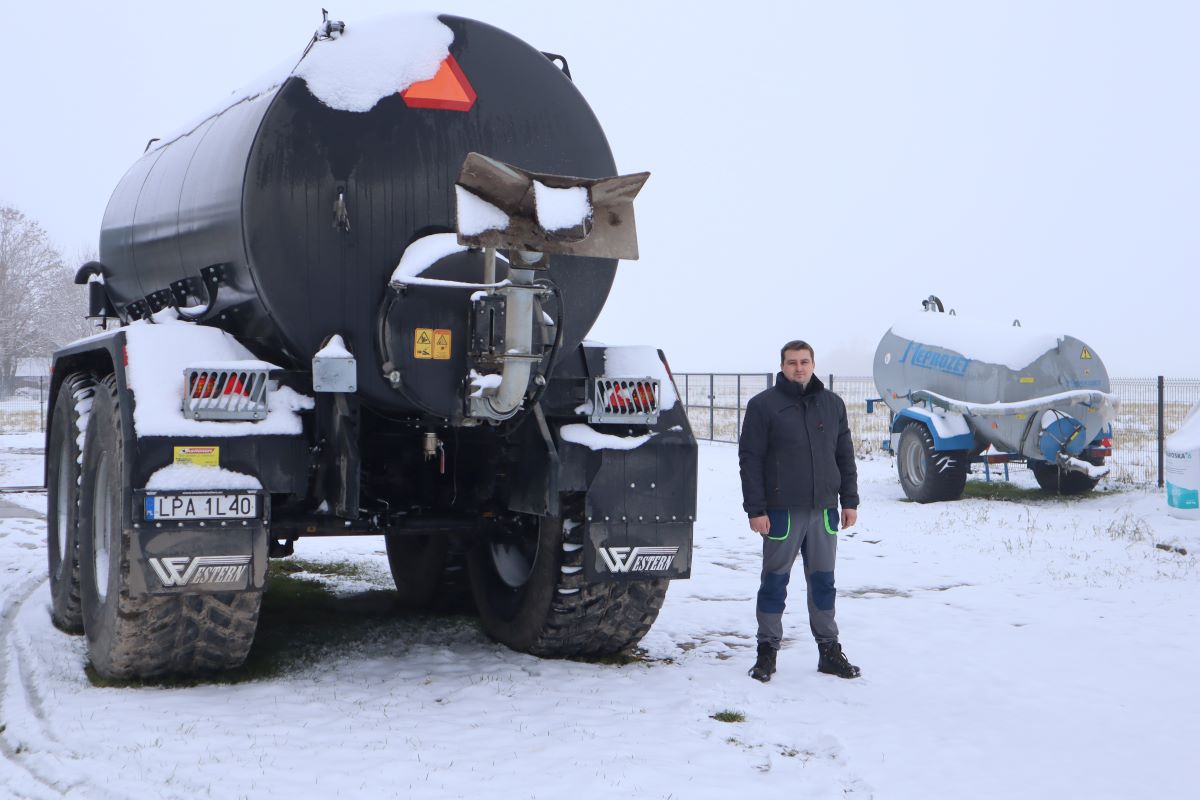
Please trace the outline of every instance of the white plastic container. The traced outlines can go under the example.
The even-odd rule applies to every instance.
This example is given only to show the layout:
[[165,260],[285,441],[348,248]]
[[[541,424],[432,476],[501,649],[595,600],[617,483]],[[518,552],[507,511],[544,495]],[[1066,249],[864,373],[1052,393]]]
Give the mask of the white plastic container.
[[1165,478],[1168,498],[1168,513],[1176,518],[1200,520],[1200,401],[1189,412],[1180,428],[1166,440],[1165,455]]

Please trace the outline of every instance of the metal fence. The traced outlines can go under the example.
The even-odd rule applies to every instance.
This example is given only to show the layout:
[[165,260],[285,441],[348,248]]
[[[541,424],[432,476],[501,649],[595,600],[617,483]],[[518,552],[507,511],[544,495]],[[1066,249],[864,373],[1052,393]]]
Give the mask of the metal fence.
[[[1158,378],[1112,378],[1112,391],[1121,399],[1114,425],[1113,456],[1109,462],[1114,480],[1137,484],[1156,483],[1162,486],[1165,441],[1180,425],[1188,410],[1200,399],[1200,379],[1172,379]],[[697,438],[734,443],[738,440],[748,400],[774,383],[774,373],[729,374],[713,373],[676,373],[675,379]],[[877,406],[873,414],[866,413],[866,400],[877,396],[873,380],[868,377],[827,375],[821,379],[845,401],[857,452],[861,455],[876,452],[889,433],[889,415],[886,407]],[[45,432],[49,377],[19,379],[13,389],[0,399],[0,433]]]
[[16,378],[6,391],[0,394],[0,434],[31,432],[44,432],[46,423],[46,414],[48,403],[49,377],[40,376],[27,378]]
[[[1129,483],[1162,485],[1165,439],[1178,429],[1188,411],[1200,398],[1200,379],[1168,379],[1160,376],[1156,378],[1114,378],[1111,391],[1119,397],[1120,403],[1113,425],[1113,456],[1109,461],[1112,479]],[[774,382],[774,373],[729,374],[709,373],[676,373],[675,377],[696,438],[734,443],[738,440],[747,401]],[[866,399],[878,397],[872,377],[827,375],[821,379],[845,401],[850,425],[857,452],[862,455],[878,451],[890,431],[890,415],[885,405],[876,405],[874,414],[867,414]]]

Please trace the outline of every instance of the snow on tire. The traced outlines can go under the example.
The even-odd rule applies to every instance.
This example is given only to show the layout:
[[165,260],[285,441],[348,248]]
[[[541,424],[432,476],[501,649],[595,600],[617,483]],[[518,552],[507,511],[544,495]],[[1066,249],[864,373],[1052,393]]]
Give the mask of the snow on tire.
[[484,630],[493,638],[512,648],[545,657],[600,656],[619,654],[635,646],[649,632],[663,604],[669,583],[666,579],[623,582],[588,582],[582,568],[583,538],[582,501],[565,501],[563,518],[516,515],[494,535],[484,536],[468,557],[471,587]]
[[54,625],[65,632],[78,634],[83,632],[78,545],[79,507],[79,489],[83,447],[95,386],[94,377],[85,373],[73,373],[64,378],[58,389],[50,425],[47,449],[47,545],[51,603],[51,618]]
[[129,477],[125,469],[123,425],[115,380],[110,376],[98,384],[84,448],[80,497],[80,578],[83,619],[91,664],[102,677],[115,679],[148,678],[166,674],[200,674],[233,668],[244,662],[253,640],[262,597],[259,591],[131,596],[128,583],[131,569],[132,532],[126,521]]

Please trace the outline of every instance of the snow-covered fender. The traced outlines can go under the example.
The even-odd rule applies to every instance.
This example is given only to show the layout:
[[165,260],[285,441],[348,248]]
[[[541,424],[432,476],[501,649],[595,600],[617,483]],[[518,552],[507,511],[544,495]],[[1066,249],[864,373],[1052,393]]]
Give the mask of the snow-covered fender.
[[[125,484],[122,525],[130,534],[132,563],[128,586],[131,595],[212,592],[259,591],[265,586],[269,529],[270,499],[271,493],[304,493],[308,476],[306,443],[303,435],[227,436],[137,436],[134,417],[136,397],[129,387],[126,329],[118,329],[65,346],[54,354],[51,398],[57,397],[58,384],[74,371],[114,376],[122,421]],[[255,519],[222,521],[216,520],[177,522],[146,520],[144,488],[153,472],[177,462],[180,449],[208,449],[215,460],[214,465],[257,478],[264,488],[255,492],[257,513]]]
[[911,406],[903,409],[896,414],[891,427],[891,452],[897,452],[902,429],[914,421],[925,426],[930,432],[934,441],[935,449],[939,451],[956,451],[971,450],[974,446],[974,437],[963,415],[951,412],[932,411],[918,406]]

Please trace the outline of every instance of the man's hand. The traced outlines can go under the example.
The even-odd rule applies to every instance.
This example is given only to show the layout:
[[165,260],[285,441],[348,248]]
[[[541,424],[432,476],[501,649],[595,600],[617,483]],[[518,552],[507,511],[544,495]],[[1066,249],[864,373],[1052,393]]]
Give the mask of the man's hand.
[[770,531],[770,524],[768,515],[753,517],[748,520],[752,531],[761,535],[767,535]]
[[857,517],[857,509],[847,509],[843,508],[840,515],[841,529],[847,529],[851,527],[856,523]]

